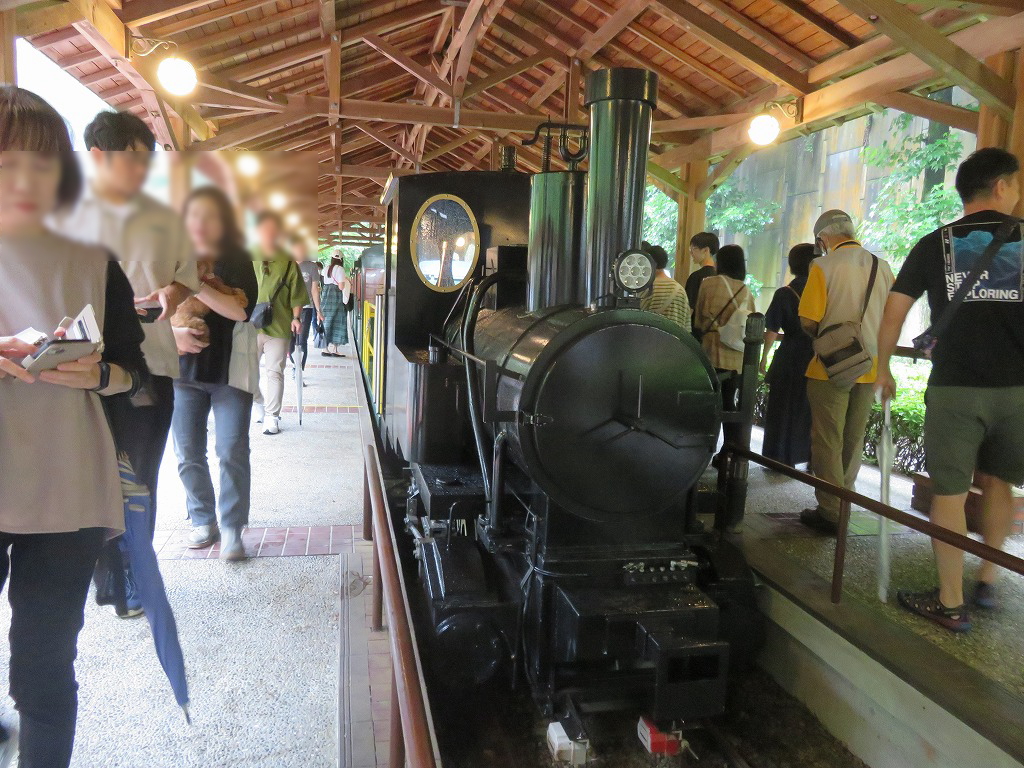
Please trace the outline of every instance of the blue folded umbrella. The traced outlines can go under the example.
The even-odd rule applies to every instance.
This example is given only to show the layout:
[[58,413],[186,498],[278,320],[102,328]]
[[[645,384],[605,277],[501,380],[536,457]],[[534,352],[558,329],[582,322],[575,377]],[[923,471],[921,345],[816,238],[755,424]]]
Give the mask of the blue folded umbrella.
[[120,548],[130,562],[140,601],[150,625],[157,656],[165,672],[177,702],[184,711],[186,719],[190,724],[188,689],[183,655],[174,615],[168,599],[152,542],[151,519],[151,497],[148,489],[138,483],[127,455],[121,454],[119,462],[125,517],[125,532],[121,538]]

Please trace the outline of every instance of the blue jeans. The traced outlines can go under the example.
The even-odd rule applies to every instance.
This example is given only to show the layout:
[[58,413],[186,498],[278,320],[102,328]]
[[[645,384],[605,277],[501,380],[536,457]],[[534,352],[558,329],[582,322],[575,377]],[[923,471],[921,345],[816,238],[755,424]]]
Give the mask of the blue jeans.
[[106,533],[105,529],[92,528],[66,533],[30,534],[0,533],[0,590],[9,577],[9,597],[12,613],[10,632],[10,692],[20,716],[19,751],[21,768],[66,768],[70,763],[74,741],[78,700],[74,666],[77,650],[77,639],[84,622],[84,606],[91,576]]
[[239,529],[248,524],[251,479],[249,433],[253,395],[226,385],[215,385],[186,381],[175,381],[175,404],[172,429],[180,476],[186,490],[188,513],[193,526],[216,525],[218,507],[207,457],[208,436],[207,423],[212,408],[215,422],[216,454],[220,463],[220,492],[219,505],[221,525],[226,528]]

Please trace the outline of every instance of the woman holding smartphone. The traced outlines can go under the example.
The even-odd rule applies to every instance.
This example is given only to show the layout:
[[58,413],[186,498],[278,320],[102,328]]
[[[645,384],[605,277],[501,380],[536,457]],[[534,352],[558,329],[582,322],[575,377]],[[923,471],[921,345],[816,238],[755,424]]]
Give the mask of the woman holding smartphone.
[[[237,561],[246,558],[240,535],[248,520],[250,501],[250,460],[249,427],[253,398],[252,385],[230,378],[232,357],[256,364],[255,334],[246,322],[257,302],[257,282],[250,255],[242,246],[243,238],[228,197],[216,187],[204,187],[194,190],[186,200],[183,212],[187,231],[194,247],[203,286],[196,298],[211,310],[205,317],[209,341],[201,344],[190,328],[173,328],[179,351],[180,378],[175,381],[175,403],[172,427],[180,477],[186,489],[188,511],[193,528],[186,541],[190,549],[207,548],[221,538],[220,559]],[[208,438],[207,425],[211,408],[215,418],[216,448],[221,474],[219,505],[215,495],[207,455]],[[241,289],[242,295],[230,295],[220,289]]]
[[[10,634],[10,692],[20,715],[19,751],[21,768],[65,768],[71,761],[77,713],[77,687],[74,664],[90,578],[104,540],[124,528],[124,512],[115,445],[104,409],[130,408],[127,398],[139,390],[146,372],[140,347],[143,336],[130,285],[119,267],[104,250],[69,240],[46,228],[45,217],[75,202],[82,188],[81,175],[63,119],[40,97],[13,86],[0,86],[0,475],[0,585],[8,579],[12,619]],[[31,376],[20,363],[35,349],[13,337],[29,327],[48,331],[91,303],[103,334],[104,351]]]

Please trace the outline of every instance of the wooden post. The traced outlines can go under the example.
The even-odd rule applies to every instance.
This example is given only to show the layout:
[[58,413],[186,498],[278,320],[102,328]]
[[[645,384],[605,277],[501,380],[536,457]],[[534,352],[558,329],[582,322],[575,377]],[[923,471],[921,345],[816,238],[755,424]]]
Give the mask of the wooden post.
[[191,190],[191,180],[192,158],[189,152],[173,151],[168,153],[169,162],[170,206],[181,213],[185,201]]
[[16,73],[16,52],[15,48],[16,30],[16,10],[0,11],[0,83],[16,84],[17,80]]
[[677,226],[677,252],[675,278],[683,283],[696,266],[691,263],[688,254],[688,245],[691,237],[704,229],[706,221],[706,202],[699,199],[697,192],[707,180],[709,165],[707,161],[688,162],[684,168],[686,192],[678,195],[679,211]]
[[[983,104],[979,110],[979,121],[977,139],[977,148],[1006,146],[1009,132],[1009,124],[996,110]],[[1008,51],[986,59],[986,64],[1001,77],[1013,81],[1015,55],[1014,51]]]
[[[1013,121],[1010,127],[1008,139],[1006,146],[1020,161],[1024,161],[1024,47],[1016,53],[1016,75],[1014,80],[1017,94],[1017,100]],[[1024,195],[1014,211],[1017,216],[1024,216]]]

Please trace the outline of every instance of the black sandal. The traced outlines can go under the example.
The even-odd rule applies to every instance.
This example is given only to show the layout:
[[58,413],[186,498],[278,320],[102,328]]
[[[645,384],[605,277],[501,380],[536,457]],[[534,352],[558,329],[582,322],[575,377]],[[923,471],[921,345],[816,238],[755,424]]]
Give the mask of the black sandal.
[[913,592],[906,590],[897,591],[898,602],[905,608],[936,623],[953,632],[968,632],[972,627],[970,616],[964,605],[951,608],[944,606],[939,599],[939,588],[923,592]]

